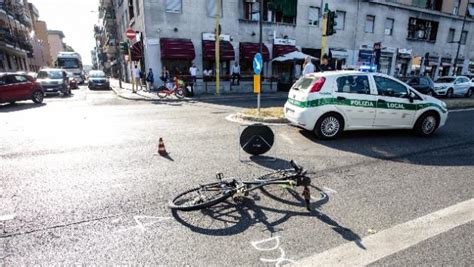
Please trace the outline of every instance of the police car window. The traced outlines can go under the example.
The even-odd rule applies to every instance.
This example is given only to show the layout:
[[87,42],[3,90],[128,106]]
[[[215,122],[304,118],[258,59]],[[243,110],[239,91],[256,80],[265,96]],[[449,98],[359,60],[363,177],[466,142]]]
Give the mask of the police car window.
[[311,87],[312,83],[318,79],[310,78],[302,78],[295,84],[294,89],[299,90],[305,90]]
[[347,76],[339,77],[337,80],[338,92],[343,93],[367,94],[370,94],[370,90],[368,77],[365,75],[355,75],[353,76]]
[[407,88],[402,84],[395,81],[391,79],[386,78],[377,76],[373,76],[377,87],[378,93],[379,95],[393,97],[406,97],[408,94]]

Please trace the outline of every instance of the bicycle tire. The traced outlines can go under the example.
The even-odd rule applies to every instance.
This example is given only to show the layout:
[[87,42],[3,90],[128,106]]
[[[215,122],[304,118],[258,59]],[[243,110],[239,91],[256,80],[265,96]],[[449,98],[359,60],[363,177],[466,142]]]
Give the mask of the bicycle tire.
[[282,172],[278,172],[278,171],[266,174],[259,177],[255,178],[256,181],[274,181],[287,179],[290,176],[294,176],[298,174],[295,171],[291,170],[285,170]]
[[179,99],[183,99],[185,97],[184,92],[182,89],[177,89],[175,92],[176,97]]
[[[217,204],[224,201],[232,195],[233,195],[232,188],[230,187],[225,188],[226,185],[221,183],[210,183],[191,189],[179,194],[173,199],[168,204],[169,208],[173,210],[188,211],[192,211],[206,208]],[[192,199],[192,195],[196,194],[196,192],[204,188],[212,188],[218,190],[218,194],[214,195],[212,199],[207,199],[203,202],[200,202],[196,204],[187,205],[183,205],[183,203],[179,203],[181,199],[185,196],[189,195],[190,199],[186,199],[189,200],[196,201],[196,198]],[[185,198],[185,203],[187,203],[186,200]],[[224,187],[221,186],[224,185]]]
[[159,98],[163,99],[167,97],[168,94],[165,92],[161,91],[160,90],[157,94]]

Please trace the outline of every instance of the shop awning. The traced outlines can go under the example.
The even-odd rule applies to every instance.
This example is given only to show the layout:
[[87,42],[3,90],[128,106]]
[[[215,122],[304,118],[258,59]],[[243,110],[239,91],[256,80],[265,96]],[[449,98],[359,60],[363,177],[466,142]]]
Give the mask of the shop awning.
[[[259,52],[259,44],[257,43],[241,42],[239,46],[240,55],[240,59],[243,60],[253,61],[255,54]],[[262,49],[262,56],[264,61],[269,61],[270,58],[269,51],[265,44],[263,44]]]
[[[220,61],[231,61],[235,60],[235,56],[234,49],[232,45],[229,41],[220,41]],[[203,60],[215,60],[215,41],[212,41],[204,40],[202,44],[203,58]]]
[[131,49],[131,53],[132,61],[140,61],[142,58],[142,52],[143,46],[142,42],[136,42],[136,43],[132,45]]
[[195,51],[194,46],[190,39],[185,39],[165,38],[161,38],[160,41],[161,59],[176,59],[193,60],[195,57]]
[[295,46],[283,45],[273,45],[273,58],[275,58],[298,50]]

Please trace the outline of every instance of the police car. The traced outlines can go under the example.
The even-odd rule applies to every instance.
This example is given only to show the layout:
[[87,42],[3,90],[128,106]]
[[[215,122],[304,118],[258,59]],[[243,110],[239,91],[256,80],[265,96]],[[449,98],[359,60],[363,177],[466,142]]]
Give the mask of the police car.
[[421,136],[431,136],[436,129],[444,125],[448,116],[448,111],[445,103],[433,97],[421,94],[404,83],[390,76],[378,73],[369,73],[353,71],[331,71],[309,74],[299,79],[291,88],[284,110],[286,118],[293,124],[305,129],[312,131],[321,139],[334,139],[344,130],[391,129],[412,129]]

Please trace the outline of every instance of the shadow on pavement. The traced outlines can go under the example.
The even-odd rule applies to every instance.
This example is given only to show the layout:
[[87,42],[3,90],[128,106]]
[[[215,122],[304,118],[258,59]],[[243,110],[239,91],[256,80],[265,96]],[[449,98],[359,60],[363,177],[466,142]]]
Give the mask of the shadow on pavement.
[[405,130],[388,130],[366,131],[354,131],[344,132],[337,140],[326,141],[317,139],[312,132],[300,130],[301,135],[316,144],[337,150],[354,153],[373,158],[420,165],[441,166],[474,166],[474,158],[472,154],[474,150],[474,139],[461,136],[457,133],[452,134],[441,128],[433,136],[426,138],[415,136],[411,131]]
[[26,103],[22,103],[8,104],[4,105],[0,104],[0,113],[5,113],[14,112],[31,109],[38,108],[46,106],[46,104],[44,103],[40,104],[36,104],[32,102],[31,103],[25,102]]
[[[300,207],[301,211],[294,211],[269,207],[258,204],[260,198],[256,193],[248,197],[242,198],[234,204],[232,201],[227,201],[206,209],[194,212],[185,212],[173,211],[172,215],[178,222],[187,227],[194,232],[206,235],[219,236],[226,236],[235,235],[243,232],[253,226],[262,225],[271,233],[283,231],[284,227],[278,228],[293,216],[313,218],[323,222],[347,241],[355,242],[358,247],[365,249],[364,245],[361,242],[361,237],[350,229],[341,225],[326,214],[322,213],[318,209],[329,201],[329,196],[317,187],[312,185],[313,196],[320,196],[313,199],[311,203],[311,211],[309,212],[304,209],[304,200],[296,191],[291,188],[285,188],[282,193],[278,196],[274,193],[264,189],[262,191],[264,195],[289,206],[293,206]],[[278,216],[275,221],[268,218]]]

